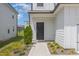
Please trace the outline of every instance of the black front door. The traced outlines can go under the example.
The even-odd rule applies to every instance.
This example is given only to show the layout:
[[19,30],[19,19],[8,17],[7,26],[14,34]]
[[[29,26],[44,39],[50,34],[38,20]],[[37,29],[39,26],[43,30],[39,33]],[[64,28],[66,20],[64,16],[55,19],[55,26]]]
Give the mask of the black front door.
[[37,22],[36,26],[37,28],[37,40],[44,40],[44,22]]

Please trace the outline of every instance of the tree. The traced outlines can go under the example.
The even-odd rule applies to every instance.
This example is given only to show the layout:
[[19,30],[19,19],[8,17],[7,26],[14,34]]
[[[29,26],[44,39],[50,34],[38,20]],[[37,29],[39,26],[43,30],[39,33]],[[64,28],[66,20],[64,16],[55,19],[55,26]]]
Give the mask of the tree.
[[28,26],[24,29],[24,40],[25,44],[31,44],[32,42],[32,29],[30,25]]

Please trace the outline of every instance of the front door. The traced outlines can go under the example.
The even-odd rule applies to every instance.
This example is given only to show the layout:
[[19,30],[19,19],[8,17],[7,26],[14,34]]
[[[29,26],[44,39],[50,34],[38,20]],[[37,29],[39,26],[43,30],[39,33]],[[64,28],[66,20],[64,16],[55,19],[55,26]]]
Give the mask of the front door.
[[36,25],[37,31],[36,36],[37,34],[37,40],[44,40],[44,22],[37,22]]

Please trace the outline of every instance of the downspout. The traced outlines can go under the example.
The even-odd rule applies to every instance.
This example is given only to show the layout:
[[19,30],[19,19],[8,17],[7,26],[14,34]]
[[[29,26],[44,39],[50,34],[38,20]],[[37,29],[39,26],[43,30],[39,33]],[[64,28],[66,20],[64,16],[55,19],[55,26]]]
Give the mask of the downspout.
[[16,15],[16,36],[18,36],[18,26],[17,28],[18,24],[18,15]]
[[[30,25],[30,13],[28,13],[29,19],[29,27]],[[31,12],[33,9],[33,4],[31,2]]]
[[29,18],[29,27],[30,25],[30,14],[28,14]]

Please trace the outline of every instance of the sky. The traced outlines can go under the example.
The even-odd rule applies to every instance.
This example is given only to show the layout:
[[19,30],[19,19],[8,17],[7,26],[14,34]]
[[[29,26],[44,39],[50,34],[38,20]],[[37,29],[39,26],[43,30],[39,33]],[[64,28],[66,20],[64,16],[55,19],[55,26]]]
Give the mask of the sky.
[[25,25],[25,21],[26,23],[29,19],[28,13],[27,13],[30,9],[31,11],[31,4],[29,3],[13,3],[11,4],[19,14],[18,15],[18,25],[20,26],[21,25]]

